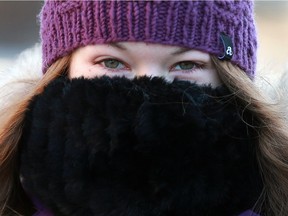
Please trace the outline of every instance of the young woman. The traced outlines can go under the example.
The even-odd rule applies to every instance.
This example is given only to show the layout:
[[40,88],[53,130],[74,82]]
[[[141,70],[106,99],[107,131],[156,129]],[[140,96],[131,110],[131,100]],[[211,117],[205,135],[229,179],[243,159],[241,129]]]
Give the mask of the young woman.
[[269,103],[254,85],[257,43],[253,15],[253,3],[249,1],[46,1],[41,13],[41,27],[43,59],[43,78],[22,86],[32,90],[2,113],[0,148],[1,215],[101,215],[110,216],[129,215],[133,216],[216,215],[242,215],[287,215],[288,171],[286,162],[288,131],[276,106]]

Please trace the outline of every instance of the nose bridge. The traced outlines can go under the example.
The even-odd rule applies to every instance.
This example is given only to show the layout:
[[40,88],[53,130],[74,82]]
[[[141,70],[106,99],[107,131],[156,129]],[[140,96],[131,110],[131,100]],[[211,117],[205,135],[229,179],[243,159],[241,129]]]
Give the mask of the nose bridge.
[[153,77],[157,76],[158,77],[164,77],[168,74],[167,73],[163,68],[156,64],[144,64],[146,65],[142,65],[138,68],[137,68],[135,72],[137,77],[144,76]]

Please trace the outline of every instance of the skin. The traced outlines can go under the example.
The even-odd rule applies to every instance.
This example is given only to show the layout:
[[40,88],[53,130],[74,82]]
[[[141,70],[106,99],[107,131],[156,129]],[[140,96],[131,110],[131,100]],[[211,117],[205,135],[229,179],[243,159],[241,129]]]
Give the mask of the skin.
[[163,77],[168,81],[173,81],[174,79],[191,81],[200,85],[203,84],[211,84],[213,88],[219,86],[221,82],[217,72],[213,65],[209,54],[201,51],[175,46],[137,42],[123,42],[119,43],[96,45],[90,45],[77,49],[72,55],[72,60],[70,66],[69,78],[75,78],[79,77],[92,78],[105,75],[110,77],[117,76],[124,76],[130,79],[145,75],[151,77],[158,76]]

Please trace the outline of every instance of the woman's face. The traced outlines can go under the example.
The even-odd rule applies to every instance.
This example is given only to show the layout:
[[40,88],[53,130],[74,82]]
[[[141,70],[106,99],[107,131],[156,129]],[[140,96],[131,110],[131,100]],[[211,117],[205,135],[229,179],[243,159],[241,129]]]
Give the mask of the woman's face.
[[138,42],[120,42],[122,43],[117,43],[101,45],[90,45],[78,49],[73,53],[70,68],[69,77],[72,78],[82,77],[89,78],[97,77],[105,75],[110,77],[117,76],[124,76],[131,79],[135,77],[143,76],[145,75],[151,77],[157,76],[165,78],[167,81],[171,81],[175,79],[195,82],[198,84],[210,84],[214,87],[218,86],[221,82],[217,72],[213,65],[209,54],[196,50],[184,48],[176,46],[171,46]]

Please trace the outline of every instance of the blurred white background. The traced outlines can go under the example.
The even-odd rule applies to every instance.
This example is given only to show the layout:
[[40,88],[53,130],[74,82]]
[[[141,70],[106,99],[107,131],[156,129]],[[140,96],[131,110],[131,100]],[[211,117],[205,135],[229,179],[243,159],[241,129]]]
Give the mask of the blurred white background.
[[282,1],[256,1],[256,18],[258,33],[259,42],[258,61],[258,73],[265,75],[274,76],[278,76],[284,71],[288,71],[288,1]]
[[[286,67],[288,70],[288,1],[261,1],[257,0],[255,3],[256,7],[256,19],[259,39],[258,64],[258,72],[262,74],[267,74],[275,76],[279,75]],[[37,16],[44,1],[0,1],[0,70],[4,70],[14,60],[21,51],[32,46],[39,41],[39,23],[37,19]]]

